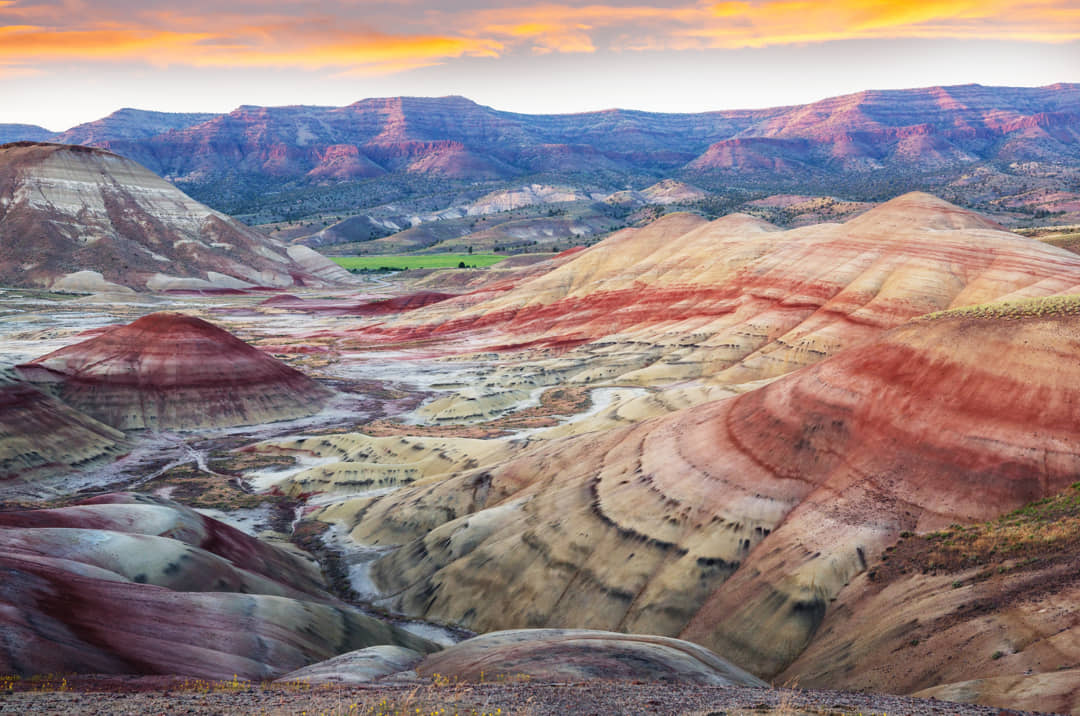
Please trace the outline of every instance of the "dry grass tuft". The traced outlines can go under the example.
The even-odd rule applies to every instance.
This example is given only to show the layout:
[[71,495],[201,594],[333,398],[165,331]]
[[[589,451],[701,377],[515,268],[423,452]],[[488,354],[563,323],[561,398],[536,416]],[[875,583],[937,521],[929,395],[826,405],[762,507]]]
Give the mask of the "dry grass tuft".
[[972,319],[1013,320],[1070,316],[1080,316],[1080,294],[1037,298],[1017,301],[1004,301],[965,307],[927,314],[915,320],[930,321],[953,319]]
[[[984,567],[972,580],[981,581],[1000,574],[1010,574],[1072,561],[1080,547],[1080,481],[1060,494],[1034,502],[990,522],[966,526],[953,525],[946,529],[922,535],[903,533],[899,542],[886,550],[881,563],[872,570],[871,578],[886,582],[904,573],[946,574]],[[965,586],[963,582],[956,582],[955,587]]]

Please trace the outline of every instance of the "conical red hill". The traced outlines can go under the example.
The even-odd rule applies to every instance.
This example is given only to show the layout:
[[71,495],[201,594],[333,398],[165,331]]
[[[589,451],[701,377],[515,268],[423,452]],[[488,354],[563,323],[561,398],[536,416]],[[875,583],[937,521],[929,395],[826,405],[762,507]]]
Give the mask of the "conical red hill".
[[300,417],[319,412],[332,392],[301,373],[254,348],[221,329],[199,318],[179,313],[166,312],[148,315],[124,326],[114,328],[97,337],[53,352],[17,368],[27,380],[49,384],[62,400],[105,423],[121,429],[182,429],[244,425]]

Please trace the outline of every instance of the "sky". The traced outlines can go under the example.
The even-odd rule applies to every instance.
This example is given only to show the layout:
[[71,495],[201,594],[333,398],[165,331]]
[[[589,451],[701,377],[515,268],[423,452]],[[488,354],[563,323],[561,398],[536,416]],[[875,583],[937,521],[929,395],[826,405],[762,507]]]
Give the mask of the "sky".
[[688,112],[798,104],[854,91],[971,83],[1028,86],[1080,81],[1080,0],[714,0],[659,3],[629,0],[604,2],[503,0],[399,0],[393,3],[374,0],[186,0],[182,3],[130,0],[0,0],[0,123],[30,123],[58,131],[126,107],[166,111],[226,112],[240,105],[345,105],[367,97],[463,95],[496,109],[532,113],[579,112],[617,107],[655,111]]

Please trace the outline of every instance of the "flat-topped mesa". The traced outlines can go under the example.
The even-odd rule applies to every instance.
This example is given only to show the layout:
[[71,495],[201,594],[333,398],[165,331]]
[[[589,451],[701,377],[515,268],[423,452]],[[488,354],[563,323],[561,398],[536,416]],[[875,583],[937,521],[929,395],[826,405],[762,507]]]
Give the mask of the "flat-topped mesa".
[[173,185],[133,161],[104,150],[72,145],[20,142],[0,146],[0,285],[73,290],[215,290],[257,287],[324,286],[350,282],[349,275],[331,261],[311,251],[286,245],[186,196]]
[[319,412],[333,393],[310,378],[204,320],[180,313],[165,312],[145,316],[127,325],[112,328],[99,336],[53,352],[16,368],[25,379],[49,387],[61,400],[118,429],[185,429],[236,426],[303,417]]

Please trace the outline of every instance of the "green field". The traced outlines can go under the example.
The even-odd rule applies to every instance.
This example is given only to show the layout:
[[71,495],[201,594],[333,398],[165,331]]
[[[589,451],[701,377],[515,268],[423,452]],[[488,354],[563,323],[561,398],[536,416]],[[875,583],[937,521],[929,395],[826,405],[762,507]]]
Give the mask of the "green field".
[[468,267],[487,267],[502,261],[508,257],[504,255],[492,254],[443,253],[426,255],[383,255],[361,256],[328,256],[342,267],[351,271],[374,270],[396,270],[458,267],[462,262]]

